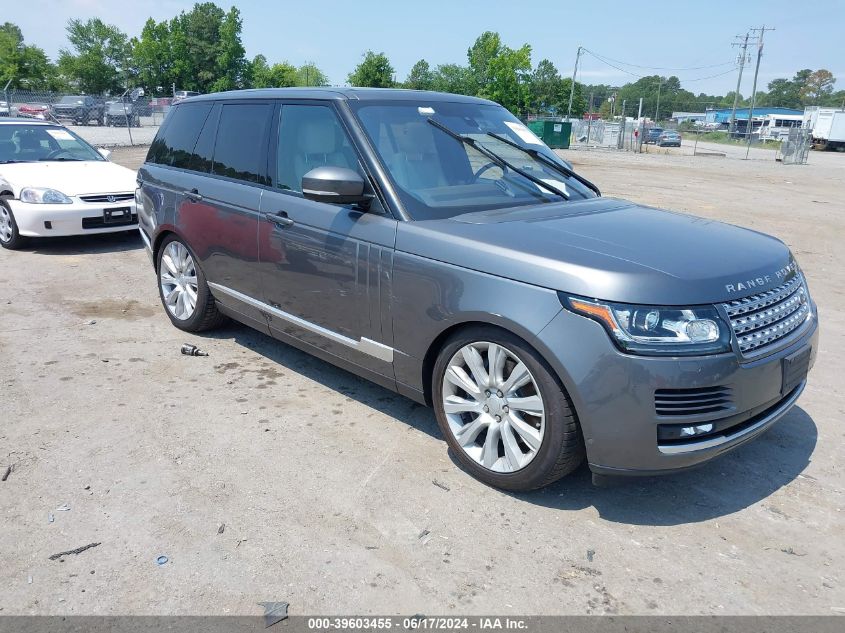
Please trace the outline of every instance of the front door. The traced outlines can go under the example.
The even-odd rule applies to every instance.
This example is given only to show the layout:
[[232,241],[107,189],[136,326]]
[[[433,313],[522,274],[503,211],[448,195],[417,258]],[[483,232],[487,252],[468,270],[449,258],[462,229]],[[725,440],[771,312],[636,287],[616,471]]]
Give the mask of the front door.
[[271,332],[282,338],[293,337],[321,351],[382,375],[392,377],[392,332],[387,311],[390,273],[396,230],[396,219],[381,211],[377,203],[368,211],[349,205],[326,204],[305,199],[301,192],[302,176],[312,169],[326,165],[351,168],[364,174],[355,149],[333,106],[329,103],[293,104],[281,105],[278,126],[275,168],[271,169],[272,187],[262,193],[259,238],[259,266]]

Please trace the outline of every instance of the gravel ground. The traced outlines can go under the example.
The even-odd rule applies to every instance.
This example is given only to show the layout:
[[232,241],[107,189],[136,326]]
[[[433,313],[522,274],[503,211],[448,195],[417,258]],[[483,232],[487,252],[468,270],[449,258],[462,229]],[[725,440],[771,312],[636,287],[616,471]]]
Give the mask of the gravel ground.
[[[845,243],[845,155],[813,153],[808,166],[654,153],[639,155],[571,150],[566,156],[607,194],[732,222],[778,235],[796,251],[820,308],[823,330],[817,364],[798,406],[766,436],[694,472],[594,489],[587,469],[533,494],[505,494],[478,483],[453,464],[429,410],[237,324],[202,338],[173,329],[159,305],[154,275],[135,235],[41,241],[21,252],[0,252],[0,403],[0,470],[14,468],[0,488],[0,614],[261,614],[257,601],[290,601],[291,613],[710,614],[835,614],[845,609],[842,443],[845,307],[839,256]],[[146,149],[116,150],[113,159],[136,168]],[[209,352],[207,359],[180,356],[180,344],[192,341]],[[92,543],[99,546],[52,560],[49,556]]]
[[141,117],[141,127],[128,129],[124,126],[117,126],[113,127],[92,125],[82,126],[66,126],[71,130],[96,147],[107,147],[111,148],[131,145],[148,146],[153,140],[157,132],[161,118]]

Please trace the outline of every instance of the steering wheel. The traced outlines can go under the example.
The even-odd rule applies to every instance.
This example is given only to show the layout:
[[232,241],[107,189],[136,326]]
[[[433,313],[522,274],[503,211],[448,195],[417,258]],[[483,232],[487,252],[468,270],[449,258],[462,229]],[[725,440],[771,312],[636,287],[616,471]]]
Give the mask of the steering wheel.
[[46,160],[50,160],[58,157],[63,154],[67,154],[72,155],[70,151],[61,148],[52,151],[46,156]]
[[477,181],[485,172],[494,167],[498,167],[503,170],[503,175],[507,173],[507,167],[499,165],[498,163],[491,161],[482,166],[476,171],[474,173],[474,180]]

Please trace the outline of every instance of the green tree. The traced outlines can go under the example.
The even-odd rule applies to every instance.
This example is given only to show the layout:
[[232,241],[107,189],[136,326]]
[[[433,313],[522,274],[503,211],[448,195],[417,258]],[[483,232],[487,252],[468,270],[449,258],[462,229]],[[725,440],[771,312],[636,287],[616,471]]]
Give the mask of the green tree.
[[169,24],[165,21],[157,23],[150,17],[143,27],[140,37],[132,41],[133,64],[138,74],[138,81],[140,85],[146,88],[149,93],[154,94],[161,88],[167,91],[176,79],[174,75],[174,56],[172,48],[172,39]]
[[[245,57],[245,50],[241,41],[242,20],[238,9],[232,6],[222,19],[219,28],[216,63],[218,76],[211,85],[211,89],[215,91],[231,90],[244,87],[247,64]],[[276,73],[285,72],[285,69],[276,69]],[[296,70],[287,64],[294,75]],[[279,76],[275,76],[275,80],[279,80]],[[274,69],[280,65],[274,65]]]
[[491,63],[501,53],[503,48],[499,34],[495,32],[487,31],[479,36],[467,52],[470,73],[476,85],[475,93],[482,96],[489,94],[489,85],[493,82]]
[[834,75],[828,70],[822,68],[811,73],[806,79],[799,91],[800,96],[804,104],[817,105],[831,95],[836,81]]
[[809,69],[802,69],[795,74],[792,80],[784,78],[778,78],[771,81],[767,86],[768,90],[764,103],[769,106],[796,108],[800,108],[802,104],[801,91],[813,71]]
[[317,66],[314,62],[306,62],[299,67],[296,72],[296,85],[305,87],[308,86],[328,86],[329,82],[327,77]]
[[36,46],[25,44],[21,30],[17,25],[7,22],[0,26],[0,89],[11,79],[10,87],[40,90],[53,90],[62,88],[62,82],[55,67],[50,61],[42,49]]
[[95,94],[110,92],[122,92],[122,89],[130,84],[134,73],[130,63],[131,55],[131,47],[127,35],[115,26],[106,24],[98,18],[93,18],[84,22],[78,19],[69,20],[66,30],[72,50],[61,49],[58,64],[60,70],[83,92]]
[[422,59],[414,64],[404,84],[406,88],[420,90],[432,90],[435,76],[426,60]]
[[350,85],[358,87],[381,87],[388,88],[394,86],[394,70],[387,56],[383,53],[378,53],[368,50],[365,54],[362,61],[348,77],[348,81]]
[[468,95],[474,95],[476,88],[475,83],[469,68],[455,64],[438,65],[433,74],[432,81],[432,89],[437,91]]
[[542,59],[530,76],[528,109],[536,113],[554,113],[560,105],[562,80],[557,69],[549,59]]
[[278,63],[268,66],[265,56],[258,54],[250,64],[250,84],[252,88],[290,87],[297,85],[297,68],[286,62]]
[[516,113],[520,113],[524,110],[529,97],[530,88],[531,51],[530,45],[526,44],[515,50],[505,46],[501,48],[500,53],[489,62],[490,81],[482,95],[499,103],[507,109]]

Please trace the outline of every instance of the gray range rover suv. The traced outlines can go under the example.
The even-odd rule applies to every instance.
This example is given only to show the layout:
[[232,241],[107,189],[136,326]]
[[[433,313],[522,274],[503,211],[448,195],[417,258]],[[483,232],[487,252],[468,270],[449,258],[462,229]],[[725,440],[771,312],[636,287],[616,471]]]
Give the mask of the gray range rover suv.
[[553,482],[586,461],[597,474],[654,474],[696,466],[759,435],[787,413],[802,392],[817,349],[817,313],[800,270],[786,245],[773,237],[713,221],[603,197],[504,108],[482,99],[426,92],[371,89],[269,89],[205,95],[184,100],[169,112],[138,175],[137,203],[140,232],[153,260],[163,307],[176,328],[194,332],[211,329],[230,317],[433,408],[455,458],[475,477],[506,490],[528,490]]

